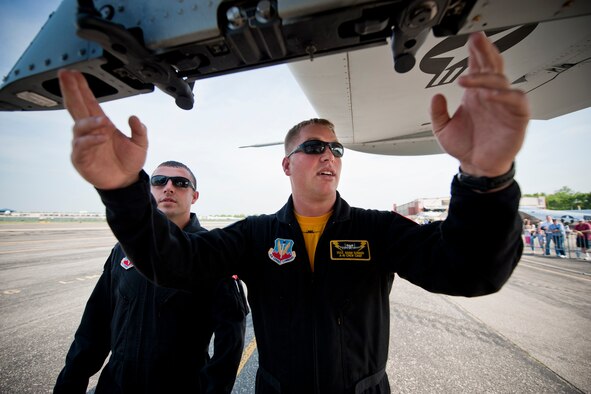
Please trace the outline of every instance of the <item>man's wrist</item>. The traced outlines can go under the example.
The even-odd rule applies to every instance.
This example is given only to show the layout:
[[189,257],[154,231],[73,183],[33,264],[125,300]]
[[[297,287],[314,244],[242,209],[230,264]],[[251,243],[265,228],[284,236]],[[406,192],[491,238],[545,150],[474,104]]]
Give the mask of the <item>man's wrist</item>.
[[464,172],[460,166],[459,171],[456,177],[458,182],[464,186],[480,192],[489,192],[503,189],[508,186],[514,181],[515,171],[515,163],[513,162],[509,171],[499,176],[494,177],[474,176]]

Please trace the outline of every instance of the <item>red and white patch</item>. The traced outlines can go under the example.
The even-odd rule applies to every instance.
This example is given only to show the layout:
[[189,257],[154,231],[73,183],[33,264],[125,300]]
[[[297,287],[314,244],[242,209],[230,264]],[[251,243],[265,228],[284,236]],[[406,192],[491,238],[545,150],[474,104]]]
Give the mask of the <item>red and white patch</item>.
[[132,262],[126,257],[125,257],[121,260],[120,264],[123,268],[127,270],[133,267],[134,266]]

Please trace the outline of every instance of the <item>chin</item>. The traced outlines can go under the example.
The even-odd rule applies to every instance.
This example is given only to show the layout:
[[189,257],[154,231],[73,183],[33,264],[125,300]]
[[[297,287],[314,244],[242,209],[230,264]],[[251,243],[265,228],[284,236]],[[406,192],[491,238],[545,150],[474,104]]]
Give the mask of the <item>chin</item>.
[[162,212],[168,216],[168,215],[172,213],[172,209],[166,207],[158,206],[158,209]]

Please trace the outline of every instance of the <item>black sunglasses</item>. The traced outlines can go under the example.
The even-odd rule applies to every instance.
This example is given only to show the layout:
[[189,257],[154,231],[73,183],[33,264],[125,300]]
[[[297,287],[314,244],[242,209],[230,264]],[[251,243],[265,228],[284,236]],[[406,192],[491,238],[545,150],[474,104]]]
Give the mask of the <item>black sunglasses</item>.
[[163,175],[155,175],[151,177],[150,182],[152,186],[164,186],[171,180],[174,187],[180,188],[186,188],[191,187],[194,191],[196,188],[190,180],[184,177],[176,176],[171,176],[171,177]]
[[288,158],[295,153],[299,152],[303,152],[306,154],[321,154],[325,151],[326,147],[329,147],[333,155],[337,158],[342,157],[344,153],[344,149],[343,145],[337,142],[328,142],[317,140],[309,140],[296,147],[292,152],[287,155]]

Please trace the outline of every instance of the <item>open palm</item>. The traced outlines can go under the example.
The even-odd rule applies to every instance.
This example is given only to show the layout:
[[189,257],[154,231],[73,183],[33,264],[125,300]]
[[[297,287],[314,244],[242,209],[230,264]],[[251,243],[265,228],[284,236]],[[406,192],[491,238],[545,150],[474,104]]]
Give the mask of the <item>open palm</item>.
[[470,37],[469,52],[469,73],[458,81],[466,89],[459,107],[450,119],[445,98],[439,94],[434,97],[431,104],[431,113],[434,132],[440,144],[445,151],[459,160],[463,170],[473,175],[482,176],[495,176],[506,172],[522,146],[529,117],[529,110],[526,95],[522,92],[511,88],[504,74],[502,58],[497,50],[483,34],[475,34]]
[[59,79],[65,106],[74,120],[71,160],[74,166],[84,179],[100,189],[112,189],[124,187],[136,181],[146,159],[148,144],[146,127],[134,116],[130,117],[129,124],[131,131],[131,138],[127,136],[117,129],[107,117],[98,103],[82,74],[76,71],[60,70]]

